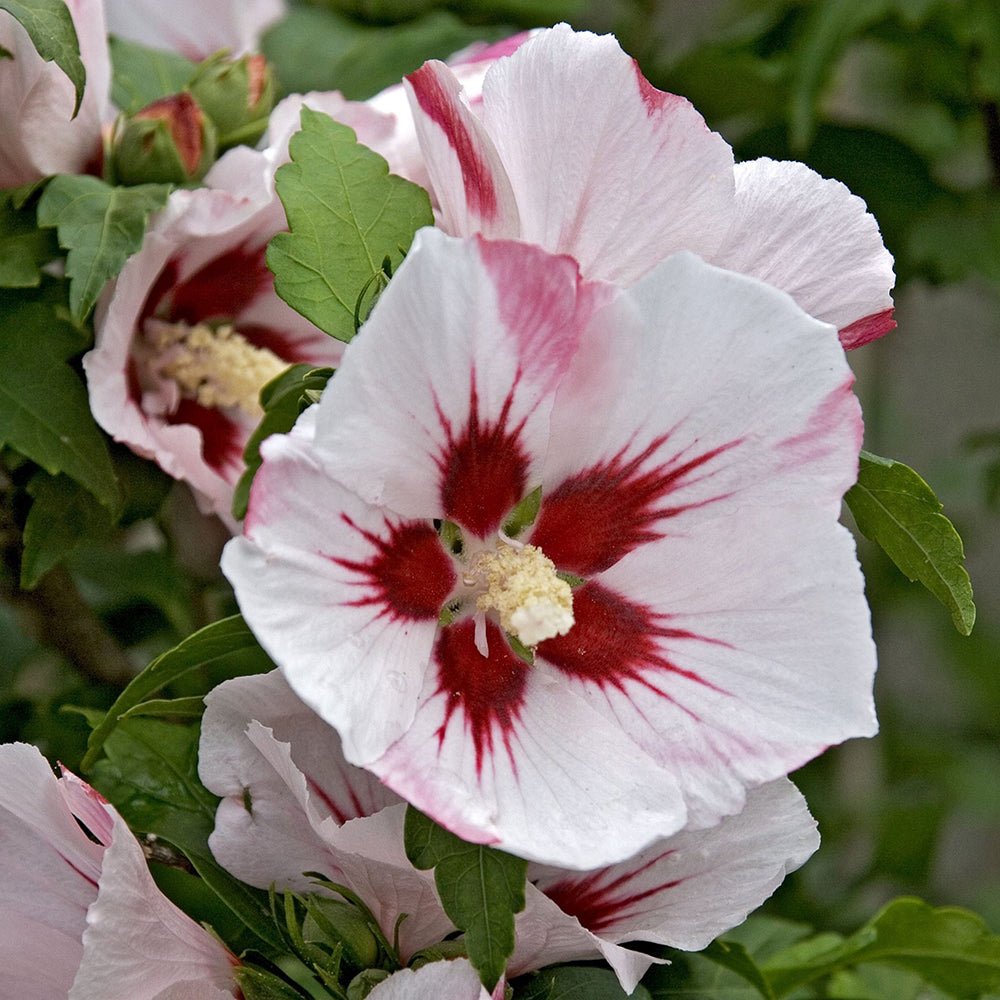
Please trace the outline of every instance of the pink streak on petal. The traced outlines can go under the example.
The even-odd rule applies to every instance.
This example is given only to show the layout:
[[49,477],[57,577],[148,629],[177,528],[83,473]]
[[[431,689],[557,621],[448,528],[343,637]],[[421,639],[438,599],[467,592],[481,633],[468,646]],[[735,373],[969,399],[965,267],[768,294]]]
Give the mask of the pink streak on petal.
[[466,125],[461,119],[449,96],[438,81],[433,66],[427,64],[407,77],[421,110],[440,127],[455,153],[461,167],[466,199],[469,209],[485,222],[495,221],[499,214],[499,202],[490,166],[480,155]]
[[593,933],[598,934],[614,926],[617,921],[637,917],[636,907],[645,900],[680,884],[683,879],[668,881],[637,892],[627,892],[628,884],[675,852],[668,850],[653,857],[639,868],[625,873],[602,885],[602,881],[608,870],[603,869],[590,873],[579,879],[568,878],[544,889],[545,894],[565,912],[577,918],[583,926]]
[[223,411],[203,406],[194,400],[182,398],[173,412],[165,418],[169,424],[187,424],[195,427],[201,434],[202,457],[210,467],[225,478],[229,478],[233,469],[238,472],[242,465],[242,460],[245,432],[226,416]]
[[664,638],[725,645],[718,640],[689,631],[669,628],[657,623],[660,617],[646,606],[632,602],[598,583],[590,581],[573,592],[575,623],[566,635],[547,640],[538,646],[538,655],[561,671],[579,680],[625,692],[628,683],[636,683],[676,704],[693,718],[698,718],[651,680],[649,675],[668,674],[720,691],[718,687],[705,680],[693,671],[681,668],[672,663],[657,646],[656,640]]
[[652,85],[643,75],[638,63],[633,59],[633,65],[640,94],[650,116],[657,114],[666,108],[668,109],[676,104],[685,102],[684,98],[674,94],[662,91]]
[[169,298],[168,319],[174,322],[180,321],[195,324],[210,319],[231,319],[240,315],[254,299],[273,290],[273,276],[265,264],[266,244],[256,247],[237,247],[211,260],[201,268],[175,285]]
[[[587,576],[607,569],[634,548],[663,537],[662,530],[654,530],[654,525],[686,511],[722,499],[722,495],[674,505],[665,502],[673,491],[697,481],[691,476],[738,444],[738,439],[682,461],[680,454],[643,472],[641,467],[670,439],[668,434],[658,437],[632,459],[626,459],[627,446],[610,459],[569,477],[545,496],[531,538],[560,569]],[[706,469],[699,479],[710,477],[712,472]]]
[[524,244],[512,241],[496,241],[477,238],[479,254],[495,285],[501,321],[517,345],[520,357],[536,372],[548,368],[555,383],[567,369],[578,347],[578,337],[567,333],[567,317],[572,315],[574,300],[581,315],[586,313],[600,301],[601,290],[590,286],[583,288],[577,265],[571,257],[542,255],[538,250],[527,251]]
[[825,457],[841,452],[846,434],[853,432],[855,451],[860,449],[863,437],[863,424],[853,392],[854,376],[851,372],[841,386],[829,393],[813,412],[804,431],[781,441],[779,447],[788,454],[787,466],[792,467],[807,463],[820,461]]
[[525,496],[529,463],[520,439],[523,421],[510,430],[507,426],[519,375],[510,390],[495,422],[482,420],[479,415],[479,402],[474,371],[470,393],[468,423],[457,437],[450,421],[439,411],[439,417],[446,441],[437,462],[440,475],[440,495],[444,514],[481,539],[498,530],[504,517]]
[[863,346],[872,341],[881,337],[896,327],[893,307],[876,313],[866,316],[850,324],[839,331],[840,340],[844,348],[848,350]]
[[529,667],[511,651],[501,631],[494,623],[486,621],[489,657],[483,657],[475,647],[473,618],[467,618],[442,630],[435,649],[439,685],[437,693],[446,697],[445,719],[438,733],[439,744],[443,742],[453,716],[460,712],[475,749],[477,774],[481,774],[485,756],[495,753],[495,739],[499,735],[510,757],[512,736],[523,701]]
[[360,575],[359,585],[368,589],[367,594],[349,603],[356,607],[372,606],[379,609],[377,617],[387,616],[392,620],[408,619],[416,621],[437,619],[457,579],[452,561],[441,546],[436,532],[425,522],[414,521],[391,524],[386,520],[387,536],[383,537],[359,527],[344,513],[340,518],[369,542],[374,548],[372,556],[364,563],[331,556],[327,557],[337,564]]
[[477,43],[466,50],[457,58],[449,60],[449,65],[455,67],[495,60],[512,54],[531,37],[531,32],[522,32],[490,44]]

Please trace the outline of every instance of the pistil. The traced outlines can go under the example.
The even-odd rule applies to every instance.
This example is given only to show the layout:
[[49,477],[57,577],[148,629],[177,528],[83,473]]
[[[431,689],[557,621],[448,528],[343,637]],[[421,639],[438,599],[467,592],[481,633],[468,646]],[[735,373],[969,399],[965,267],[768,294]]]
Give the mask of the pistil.
[[492,610],[498,613],[502,627],[529,649],[547,639],[566,634],[574,624],[572,591],[568,583],[558,576],[554,564],[538,547],[530,545],[514,545],[501,541],[496,550],[481,554],[476,566],[476,575],[485,579],[486,591],[477,597],[477,608],[483,612]]

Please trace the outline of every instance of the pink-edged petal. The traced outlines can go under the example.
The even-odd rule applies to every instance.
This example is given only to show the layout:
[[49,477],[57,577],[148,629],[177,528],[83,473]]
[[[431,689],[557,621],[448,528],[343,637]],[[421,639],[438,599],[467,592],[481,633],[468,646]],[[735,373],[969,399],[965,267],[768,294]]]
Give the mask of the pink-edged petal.
[[0,885],[0,906],[9,911],[19,911],[70,937],[79,936],[83,928],[83,916],[96,894],[104,847],[90,839],[78,823],[68,805],[59,781],[36,747],[16,743],[0,746],[0,835],[5,863]]
[[706,256],[717,249],[732,223],[732,151],[685,99],[658,91],[649,84],[612,36],[597,36],[561,25],[536,35],[490,69],[483,85],[482,123],[495,146],[516,198],[520,221],[520,238],[577,258],[584,276],[629,284],[670,253],[685,248]]
[[273,884],[303,892],[322,891],[302,873],[313,870],[352,889],[366,903],[390,940],[401,914],[409,914],[398,935],[404,959],[420,948],[441,940],[453,928],[437,900],[432,875],[414,870],[403,849],[403,804],[369,773],[346,764],[336,732],[295,697],[277,671],[266,676],[235,679],[219,686],[208,696],[199,755],[201,778],[210,790],[222,796],[210,845],[218,862],[242,881],[265,889]]
[[0,60],[0,189],[18,186],[54,173],[81,173],[100,158],[101,126],[112,114],[108,97],[111,70],[102,0],[68,0],[67,5],[78,36],[81,60],[86,71],[86,86],[79,111],[74,119],[75,92],[73,84],[55,62],[47,62],[37,53],[26,31],[10,13],[0,10],[0,49],[6,49],[11,56]]
[[155,48],[171,50],[197,62],[224,48],[238,54],[259,48],[260,39],[266,29],[282,17],[285,11],[283,0],[215,0],[207,5],[197,0],[173,0],[170,4],[156,3],[149,0],[106,0],[109,31],[113,34]]
[[868,212],[864,202],[839,181],[823,178],[803,164],[762,158],[736,165],[736,216],[726,242],[708,259],[721,266],[757,277],[789,293],[807,313],[839,328],[844,348],[857,348],[893,329],[891,290],[894,284],[893,259],[884,245],[875,218]]
[[759,506],[805,505],[837,515],[843,493],[855,481],[861,426],[859,407],[851,391],[852,376],[831,328],[808,317],[785,296],[755,281],[708,266],[690,254],[677,254],[596,315],[558,392],[545,471],[542,507],[530,538],[561,568],[586,575],[604,570],[629,552],[665,536],[689,532],[690,526]]
[[287,680],[298,696],[341,732],[346,759],[361,763],[382,752],[409,726],[433,643],[440,611],[455,582],[455,572],[429,521],[405,520],[384,509],[370,507],[332,479],[333,466],[311,439],[311,420],[300,420],[293,435],[270,437],[262,448],[265,460],[253,483],[245,537],[233,539],[224,551],[221,567],[235,588],[238,602],[264,646],[284,669]]
[[497,626],[487,622],[488,659],[476,649],[473,620],[466,619],[443,630],[416,717],[406,734],[382,757],[368,765],[381,779],[419,808],[464,839],[491,844],[525,857],[583,868],[629,856],[666,830],[683,827],[686,815],[672,776],[656,765],[616,726],[608,724],[583,698],[565,697],[567,685],[549,670],[530,668],[512,653]]
[[545,449],[548,415],[556,386],[575,349],[583,318],[594,307],[588,295],[579,296],[575,263],[522,244],[451,239],[435,229],[423,229],[361,334],[347,349],[340,370],[322,397],[317,418],[317,442],[332,454],[331,472],[369,503],[382,504],[407,516],[449,518],[480,538],[496,531],[510,510],[538,481],[540,459]]
[[430,61],[405,79],[417,135],[439,212],[440,224],[450,234],[462,236],[479,232],[492,238],[517,237],[520,232],[517,204],[510,184],[490,136],[463,98],[461,84],[456,76],[443,62]]
[[739,520],[713,519],[697,531],[641,547],[575,593],[575,644],[562,637],[540,644],[537,656],[560,673],[571,690],[589,699],[595,710],[620,727],[681,784],[693,827],[709,826],[742,808],[746,789],[787,774],[832,744],[876,731],[871,689],[876,661],[862,579],[850,533],[829,519],[788,508],[778,520],[762,509],[744,511]]
[[375,987],[369,995],[370,1000],[490,1000],[490,996],[480,982],[478,974],[465,959],[432,962],[416,970],[403,968]]
[[740,923],[776,889],[787,874],[801,866],[820,844],[816,826],[800,793],[784,778],[750,792],[744,811],[707,830],[686,830],[657,843],[622,864],[582,874],[535,866],[528,877],[555,903],[601,939],[609,942],[646,941],[694,951],[700,950],[725,931]]
[[516,939],[515,950],[508,963],[508,976],[516,976],[548,965],[581,960],[604,959],[616,974],[624,990],[630,994],[650,966],[662,962],[652,956],[628,949],[597,936],[583,926],[577,918],[564,911],[529,881],[526,887],[526,904],[524,910],[515,917]]
[[232,972],[237,960],[211,934],[176,907],[156,887],[136,839],[121,819],[116,820],[112,843],[105,853],[98,895],[87,914],[87,928],[83,935],[84,955],[68,1000],[153,1000],[162,991],[176,984],[201,984],[206,999],[214,996],[213,990],[237,994]]

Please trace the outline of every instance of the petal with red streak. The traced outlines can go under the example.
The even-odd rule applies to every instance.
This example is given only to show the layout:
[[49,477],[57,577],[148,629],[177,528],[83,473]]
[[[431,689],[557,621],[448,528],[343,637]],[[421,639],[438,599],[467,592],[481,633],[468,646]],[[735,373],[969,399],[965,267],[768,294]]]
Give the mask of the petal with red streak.
[[820,844],[816,826],[800,793],[784,778],[750,792],[744,811],[707,830],[686,830],[653,845],[631,859],[614,866],[581,874],[536,866],[528,872],[530,880],[567,914],[573,916],[595,935],[607,942],[645,941],[693,951],[704,949],[716,936],[739,924],[776,889],[787,874],[801,866]]
[[516,198],[521,239],[576,258],[585,276],[629,285],[670,253],[685,248],[706,256],[717,250],[732,222],[732,151],[685,99],[654,90],[612,36],[597,36],[561,25],[536,35],[490,69],[483,84],[482,122],[498,153]]
[[452,235],[466,236],[478,233],[494,238],[517,238],[520,233],[517,204],[502,164],[489,135],[463,98],[461,83],[456,76],[443,62],[429,61],[405,79],[416,131],[443,228]]
[[569,692],[564,680],[549,668],[530,667],[515,657],[497,627],[487,625],[488,658],[476,650],[471,622],[445,629],[445,655],[439,643],[435,669],[428,677],[412,727],[384,756],[368,765],[383,781],[437,821],[468,841],[489,843],[529,859],[558,861],[570,867],[589,867],[588,858],[622,859],[665,831],[683,826],[686,812],[679,805],[674,778],[651,761],[618,726],[603,719],[585,700]]
[[510,508],[538,482],[540,458],[546,447],[548,415],[555,389],[573,354],[582,322],[592,308],[591,295],[578,295],[578,274],[574,262],[523,244],[452,239],[433,229],[418,232],[414,245],[359,336],[349,345],[338,373],[325,391],[317,412],[317,441],[331,456],[330,472],[366,501],[388,507],[408,517],[452,517],[480,537],[497,529]]
[[360,764],[381,753],[409,726],[434,642],[439,614],[455,579],[452,564],[437,541],[429,521],[405,520],[387,509],[369,506],[330,477],[337,464],[312,440],[312,411],[300,420],[293,435],[273,435],[263,445],[264,463],[254,479],[243,538],[234,538],[225,549],[221,566],[234,587],[241,608],[261,642],[278,663],[296,694],[340,731],[346,758]]

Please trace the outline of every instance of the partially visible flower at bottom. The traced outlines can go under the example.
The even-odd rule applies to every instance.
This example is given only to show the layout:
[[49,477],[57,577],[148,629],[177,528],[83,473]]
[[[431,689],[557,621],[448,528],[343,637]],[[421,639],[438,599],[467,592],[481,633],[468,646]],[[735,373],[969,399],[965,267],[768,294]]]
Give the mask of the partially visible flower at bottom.
[[[397,972],[378,985],[368,995],[369,1000],[490,1000],[490,996],[481,984],[475,971],[466,960],[432,962],[417,970],[405,969]],[[502,996],[502,981],[499,985],[499,996]]]
[[[438,900],[430,873],[414,870],[404,855],[402,801],[363,770],[346,763],[336,733],[298,699],[277,671],[267,675],[233,679],[208,695],[199,756],[201,779],[221,799],[210,844],[217,861],[236,877],[255,886],[315,892],[318,886],[302,873],[313,870],[354,891],[366,903],[390,941],[398,923],[402,961],[455,930]],[[682,832],[659,841],[625,862],[586,873],[530,864],[525,909],[516,919],[517,943],[507,971],[512,977],[558,962],[602,958],[611,965],[626,990],[632,990],[655,958],[620,946],[623,941],[646,941],[696,951],[742,920],[777,888],[786,874],[801,865],[818,847],[818,833],[802,798],[790,782],[781,779],[751,792],[743,812],[708,830]],[[398,993],[401,998],[434,994]]]
[[234,977],[237,959],[216,939],[162,895],[152,879],[140,845],[119,814],[95,790],[67,770],[58,779],[36,747],[17,743],[0,746],[0,917],[4,930],[0,942],[1,995],[22,1000],[173,1000],[227,1000],[237,994]]

